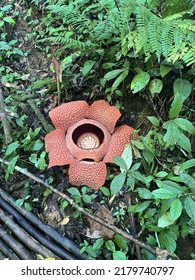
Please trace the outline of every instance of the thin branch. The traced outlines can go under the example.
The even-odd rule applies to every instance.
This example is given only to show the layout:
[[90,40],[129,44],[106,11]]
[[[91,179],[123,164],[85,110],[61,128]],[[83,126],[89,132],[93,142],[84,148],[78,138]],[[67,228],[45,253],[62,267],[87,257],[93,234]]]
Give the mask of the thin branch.
[[47,238],[35,228],[30,224],[11,206],[1,198],[0,199],[0,207],[1,207],[10,214],[17,223],[26,231],[39,242],[57,255],[62,258],[67,260],[71,260],[76,259],[75,257],[68,253],[63,249],[61,248],[49,239]]
[[35,114],[38,120],[42,125],[44,129],[47,133],[51,131],[53,128],[47,121],[44,117],[40,111],[38,107],[32,99],[28,99],[30,100],[27,100],[27,102]]
[[7,257],[11,260],[19,260],[19,259],[7,245],[1,240],[0,241],[0,250],[4,256],[5,257],[1,256],[0,255],[0,259],[3,259]]
[[67,250],[77,257],[79,259],[86,259],[89,257],[85,254],[80,254],[80,250],[78,246],[77,246],[69,239],[65,237],[62,237],[59,233],[49,226],[48,225],[44,225],[33,213],[26,210],[22,207],[17,206],[15,203],[14,199],[11,197],[0,188],[0,196],[6,201],[13,207],[23,216],[27,219],[35,226],[44,233],[46,234],[53,240],[63,248]]
[[12,141],[11,128],[9,122],[7,118],[7,114],[6,113],[4,100],[2,91],[1,87],[1,83],[0,85],[0,114],[2,121],[3,128],[4,132],[5,140],[5,142],[8,146]]
[[51,257],[56,259],[57,257],[49,250],[43,246],[38,242],[34,239],[25,231],[18,225],[14,222],[12,218],[6,214],[3,210],[0,209],[0,219],[5,225],[9,227],[16,236],[30,249],[34,252],[41,255],[46,258]]
[[0,227],[0,238],[15,252],[17,256],[18,255],[20,259],[25,260],[35,260],[35,257],[21,244],[12,236],[10,234],[9,236],[7,232],[3,230],[1,226]]
[[[132,234],[135,238],[137,235],[136,230],[134,217],[133,213],[129,213],[129,219],[131,226],[132,232]],[[126,192],[125,197],[125,202],[128,208],[131,204],[131,198],[129,193],[127,194]],[[141,254],[139,245],[135,244],[135,246],[137,258],[139,261],[141,258]]]
[[[48,184],[25,169],[18,167],[20,166],[15,166],[15,170],[27,176],[37,182],[43,185],[47,188],[51,190],[53,192],[57,194],[65,200],[72,206],[78,210],[80,212],[86,216],[99,223],[108,228],[116,233],[117,233],[126,238],[126,239],[131,241],[155,255],[157,255],[156,249],[159,252],[163,251],[159,248],[153,249],[152,247],[148,245],[122,230],[100,218],[92,214],[76,204],[70,197],[63,193],[59,191],[55,188]],[[10,163],[0,158],[0,162],[1,162],[7,165]]]

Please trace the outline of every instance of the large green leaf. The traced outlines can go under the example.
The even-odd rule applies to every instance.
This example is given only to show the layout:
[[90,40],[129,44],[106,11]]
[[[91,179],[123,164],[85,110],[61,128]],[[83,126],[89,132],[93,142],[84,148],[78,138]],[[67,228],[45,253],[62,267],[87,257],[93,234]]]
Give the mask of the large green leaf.
[[83,76],[86,76],[90,71],[93,67],[95,65],[96,61],[91,60],[87,60],[84,64],[84,65],[81,71],[82,71]]
[[191,159],[189,160],[188,160],[185,162],[181,164],[179,171],[179,173],[181,173],[186,170],[190,168],[195,167],[195,159]]
[[184,79],[179,78],[177,79],[176,79],[173,85],[173,87],[174,95],[179,94],[182,98],[183,103],[189,96],[192,90],[192,86],[190,82],[189,81]]
[[167,213],[166,213],[159,218],[158,223],[158,227],[164,228],[168,226],[173,224],[175,220],[173,219],[170,212],[169,212]]
[[188,120],[183,118],[176,118],[174,121],[175,124],[183,130],[184,130],[191,134],[195,134],[195,128],[192,123]]
[[159,79],[154,79],[150,82],[149,86],[149,89],[152,95],[153,97],[155,93],[160,93],[163,87],[163,84],[161,80]]
[[181,95],[177,93],[176,93],[174,97],[173,102],[172,101],[171,107],[169,111],[169,118],[172,119],[178,117],[182,108],[183,102],[183,100],[182,95]]
[[186,197],[184,202],[184,206],[187,213],[190,218],[195,222],[195,201],[190,198],[191,197]]
[[110,187],[111,193],[111,195],[118,193],[122,188],[124,185],[126,178],[126,173],[121,173],[115,177],[114,178],[111,183]]
[[112,86],[112,91],[114,91],[121,83],[121,82],[125,81],[124,80],[127,76],[129,72],[128,70],[123,70],[125,71],[121,73],[114,82]]
[[127,171],[128,168],[127,167],[125,160],[120,156],[116,156],[114,157],[113,158],[113,162],[117,165],[122,169],[126,171]]
[[179,199],[175,199],[172,203],[170,208],[170,212],[173,219],[176,220],[179,218],[182,212],[182,204],[180,200]]
[[171,146],[176,144],[178,140],[180,132],[177,126],[174,122],[175,121],[168,121],[163,124],[163,128],[166,128],[167,131],[164,136],[163,139],[167,146]]
[[127,168],[127,170],[131,167],[132,163],[132,151],[131,144],[126,144],[126,145],[123,152],[121,156],[124,160],[126,164]]
[[187,186],[193,190],[195,190],[195,179],[191,176],[190,175],[185,173],[181,173],[180,176],[183,181]]
[[128,208],[128,212],[139,213],[145,210],[150,205],[151,201],[152,200],[147,200],[149,201],[145,201],[139,204],[129,206]]
[[151,199],[152,197],[152,193],[146,188],[138,188],[137,190],[140,197],[144,199]]
[[189,138],[184,135],[184,134],[180,132],[179,135],[177,142],[178,145],[186,151],[190,153],[191,153],[191,144]]
[[163,199],[167,199],[175,197],[175,193],[170,190],[163,188],[159,188],[161,189],[157,189],[153,191],[152,192],[153,196],[156,198]]
[[121,69],[116,69],[108,72],[104,77],[106,80],[110,80],[114,78],[124,71],[126,69],[123,68]]
[[5,157],[9,155],[19,147],[20,145],[18,141],[11,143],[7,148],[5,153]]
[[133,79],[131,83],[131,89],[134,94],[138,92],[144,88],[148,83],[150,79],[150,75],[146,72],[141,72],[137,74]]

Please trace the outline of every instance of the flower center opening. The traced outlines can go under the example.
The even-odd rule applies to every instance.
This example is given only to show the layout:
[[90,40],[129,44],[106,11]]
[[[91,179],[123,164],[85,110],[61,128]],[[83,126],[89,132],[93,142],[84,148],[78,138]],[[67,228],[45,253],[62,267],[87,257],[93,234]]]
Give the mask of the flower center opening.
[[72,135],[74,143],[80,148],[85,149],[95,149],[99,147],[103,141],[104,137],[104,135],[101,129],[94,125],[90,124],[84,124],[76,128]]

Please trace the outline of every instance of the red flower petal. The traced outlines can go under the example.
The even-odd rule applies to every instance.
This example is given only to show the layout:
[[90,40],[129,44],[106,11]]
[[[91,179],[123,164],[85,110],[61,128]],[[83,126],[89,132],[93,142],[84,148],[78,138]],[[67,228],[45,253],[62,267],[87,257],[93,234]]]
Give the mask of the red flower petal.
[[101,162],[97,163],[96,162],[78,161],[74,161],[74,162],[70,164],[69,173],[68,171],[69,176],[69,180],[70,184],[77,186],[87,185],[88,186],[94,189],[98,190],[105,182],[107,172],[105,163]]
[[66,103],[59,106],[49,112],[50,117],[55,127],[58,128],[62,129],[66,131],[69,127],[84,118],[85,118],[85,113],[89,106],[86,101],[74,101],[72,102]]
[[[79,160],[79,161],[85,159],[91,159],[97,162],[98,162],[104,158],[107,152],[111,138],[111,136],[107,129],[102,125],[96,121],[87,119],[84,119],[70,127],[67,131],[66,140],[67,146],[70,152],[74,157],[75,158]],[[94,149],[84,149],[77,146],[76,142],[77,138],[76,135],[79,134],[85,133],[88,132],[93,132],[98,136],[103,138],[100,146]],[[103,136],[98,135],[101,131],[102,135]],[[75,136],[76,140],[74,141]]]
[[130,127],[127,125],[123,125],[121,126],[116,128],[115,131],[112,136],[111,139],[108,151],[103,161],[107,163],[113,163],[112,158],[115,156],[121,156],[126,144],[128,144],[130,141],[130,135],[133,133],[134,129],[135,128]]
[[97,121],[104,125],[110,132],[111,133],[113,133],[115,126],[117,121],[121,115],[120,111],[114,106],[110,106],[109,103],[104,100],[98,100],[100,101],[95,101],[89,108],[85,114],[86,118],[92,119]]
[[66,145],[65,137],[65,133],[64,131],[60,129],[57,129],[52,131],[45,136],[45,142],[46,152],[50,153],[49,154],[49,164],[48,168],[52,167],[53,166],[60,166],[71,163],[74,159],[72,155],[70,153]]

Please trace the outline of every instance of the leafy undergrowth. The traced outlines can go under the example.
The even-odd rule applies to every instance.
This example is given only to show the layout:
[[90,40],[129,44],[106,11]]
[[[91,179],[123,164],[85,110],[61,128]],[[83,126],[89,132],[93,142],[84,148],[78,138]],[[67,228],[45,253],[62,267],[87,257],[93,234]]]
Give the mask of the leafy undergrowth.
[[[0,182],[2,187],[16,198],[18,205],[22,205],[28,210],[39,214],[44,221],[75,241],[81,248],[81,252],[86,252],[94,259],[153,259],[157,257],[143,249],[139,248],[120,235],[109,231],[95,224],[50,191],[24,177],[18,176],[14,169],[16,165],[25,168],[72,197],[77,204],[120,228],[153,247],[159,247],[168,250],[172,258],[194,259],[195,243],[193,236],[195,232],[195,197],[194,118],[195,114],[194,107],[194,57],[195,51],[192,43],[195,37],[192,17],[194,9],[193,1],[164,1],[163,5],[158,1],[132,1],[132,6],[127,5],[127,1],[53,1],[26,1],[20,4],[4,0],[0,7],[0,82],[11,131],[11,141],[7,141],[2,123],[0,123],[0,156],[9,162],[8,167],[0,165]],[[43,141],[45,134],[52,129],[48,114],[49,110],[57,106],[60,97],[61,103],[74,100],[84,99],[90,102],[100,99],[105,99],[120,109],[122,113],[120,122],[129,124],[137,129],[138,138],[127,145],[121,157],[114,157],[115,166],[109,166],[109,172],[105,185],[97,192],[85,186],[77,188],[68,184],[67,167],[47,169],[48,160]],[[55,69],[55,60],[57,66],[61,69],[62,83]]]

